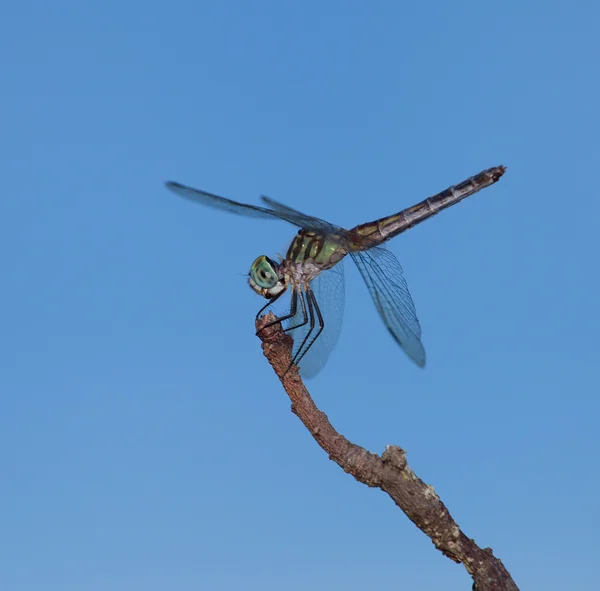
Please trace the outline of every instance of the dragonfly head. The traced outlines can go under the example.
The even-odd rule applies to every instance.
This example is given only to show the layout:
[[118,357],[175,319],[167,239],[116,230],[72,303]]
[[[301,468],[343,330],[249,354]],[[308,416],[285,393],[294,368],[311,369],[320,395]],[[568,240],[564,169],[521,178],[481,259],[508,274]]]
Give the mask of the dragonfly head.
[[270,299],[278,295],[286,289],[286,284],[283,276],[280,272],[280,265],[266,256],[260,256],[252,264],[249,275],[249,283],[251,288],[260,295],[266,298]]

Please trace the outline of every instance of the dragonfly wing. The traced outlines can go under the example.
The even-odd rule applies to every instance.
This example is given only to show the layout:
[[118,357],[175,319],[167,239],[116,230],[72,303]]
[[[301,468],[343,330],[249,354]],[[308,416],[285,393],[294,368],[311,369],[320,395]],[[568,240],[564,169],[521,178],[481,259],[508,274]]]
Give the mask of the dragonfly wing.
[[194,202],[209,206],[236,214],[252,217],[272,219],[282,217],[276,212],[266,208],[241,203],[216,195],[177,183],[177,182],[170,181],[166,183],[166,187],[182,197]]
[[242,203],[181,184],[170,180],[165,186],[180,196],[197,203],[209,206],[236,214],[250,217],[268,219],[281,219],[301,228],[323,232],[331,232],[336,227],[322,220],[304,214],[268,198],[262,198],[270,205],[274,205],[273,209]]
[[[323,368],[340,335],[344,310],[345,296],[344,292],[345,288],[343,261],[340,261],[337,265],[319,274],[310,284],[324,321],[324,327],[319,337],[315,340],[299,362],[300,372],[303,377],[313,377]],[[294,339],[293,355],[297,353],[310,329],[310,321],[302,326],[288,332]],[[291,319],[288,326],[294,326],[303,322],[303,311],[299,302],[296,316]],[[318,317],[315,312],[315,327],[312,333],[308,338],[307,345],[318,332],[319,326]],[[305,300],[308,299],[304,292]]]
[[333,233],[337,234],[347,232],[341,228],[319,218],[308,215],[287,206],[269,197],[262,195],[261,198],[271,209],[288,218],[296,220],[293,223],[305,229],[312,230],[321,233]]
[[365,251],[355,252],[350,253],[368,287],[376,307],[387,328],[409,357],[422,368],[425,364],[425,352],[421,340],[421,328],[416,314],[415,307],[406,282],[401,265],[393,253],[382,247],[376,247]]

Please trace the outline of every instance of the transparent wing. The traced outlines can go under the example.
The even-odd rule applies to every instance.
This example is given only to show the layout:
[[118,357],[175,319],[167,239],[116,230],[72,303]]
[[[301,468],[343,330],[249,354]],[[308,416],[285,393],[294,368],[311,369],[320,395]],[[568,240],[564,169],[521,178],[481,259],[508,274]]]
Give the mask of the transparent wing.
[[180,196],[197,203],[209,206],[232,213],[257,218],[274,219],[281,219],[301,228],[319,230],[317,231],[329,230],[335,226],[297,211],[267,198],[263,198],[268,205],[273,205],[273,209],[236,202],[230,199],[180,184],[176,182],[170,181],[166,183],[166,187]]
[[[299,365],[301,376],[310,378],[317,374],[323,367],[327,361],[330,353],[337,343],[341,330],[344,309],[345,297],[344,291],[345,287],[343,261],[340,261],[336,266],[319,274],[310,284],[324,321],[324,328],[320,335],[312,344],[300,361]],[[310,328],[310,322],[288,333],[294,338],[293,354],[296,354]],[[303,314],[302,307],[299,302],[296,316],[290,319],[288,326],[294,326],[303,322]],[[313,334],[309,336],[307,343],[317,334],[319,327],[318,319],[315,313],[315,326]]]
[[224,210],[231,213],[260,218],[282,218],[275,212],[265,208],[237,202],[224,197],[219,196],[183,185],[172,181],[168,181],[165,186],[180,196],[185,198],[194,202]]
[[277,201],[261,194],[261,199],[273,210],[283,215],[289,216],[291,218],[295,219],[302,228],[320,232],[341,234],[347,232],[340,227],[339,227],[324,220],[304,214]]
[[386,326],[394,338],[413,361],[422,368],[425,364],[425,352],[421,340],[421,330],[412,299],[400,264],[394,254],[382,247],[378,247],[363,251],[350,253],[368,287],[376,307]]

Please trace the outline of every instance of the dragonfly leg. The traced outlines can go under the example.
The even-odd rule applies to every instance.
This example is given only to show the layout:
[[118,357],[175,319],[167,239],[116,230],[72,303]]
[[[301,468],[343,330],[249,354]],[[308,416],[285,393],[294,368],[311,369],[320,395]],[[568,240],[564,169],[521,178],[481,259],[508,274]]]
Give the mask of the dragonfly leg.
[[[257,337],[265,329],[280,323],[285,320],[295,315],[297,303],[295,291],[292,295],[291,307],[290,314],[279,318],[277,318],[273,321],[268,323],[256,332]],[[275,296],[264,306],[260,309],[256,316],[256,320],[258,320],[264,311],[276,301],[284,292],[281,292]]]
[[[304,297],[296,291],[292,291],[292,299],[290,307],[290,313],[275,319],[262,327],[256,334],[257,334],[270,326],[284,322],[295,316],[298,309],[298,297],[300,297],[300,305],[302,309],[302,323],[293,325],[283,329],[283,333],[305,325],[308,321],[308,316],[306,312],[306,306],[304,302]],[[270,301],[267,305],[263,307],[259,313],[263,311],[266,307],[271,305],[279,296],[277,296]]]
[[256,320],[258,320],[264,311],[274,303],[278,298],[282,296],[285,291],[283,291],[278,294],[269,300],[266,305],[261,308],[258,312],[256,316]]
[[305,302],[304,298],[304,294],[301,294],[303,306],[306,305],[306,309],[302,310],[308,312],[308,317],[310,322],[310,326],[302,342],[294,355],[286,373],[290,369],[292,365],[297,365],[299,361],[304,355],[308,349],[305,349],[305,346],[308,341],[310,336],[314,329],[315,325],[315,318],[312,299],[310,297],[311,292],[310,287],[307,287],[305,292],[309,294]]
[[[301,308],[302,308],[303,320],[299,324],[284,328],[284,333],[300,327],[308,323],[308,317],[304,297],[296,291],[292,291],[290,313],[278,318],[262,327],[256,334],[258,335],[261,331],[276,324],[279,324],[296,316],[298,298],[300,298]],[[276,300],[273,298],[272,302]]]
[[309,317],[307,311],[306,301],[302,292],[295,292],[296,298],[293,298],[291,307],[290,314],[285,316],[280,320],[286,320],[294,318],[296,316],[297,308],[297,299],[300,299],[300,301],[302,312],[302,321],[298,324],[284,328],[284,332],[288,332],[295,329],[299,328],[307,324],[309,320]]
[[309,304],[312,312],[311,319],[311,330],[307,333],[304,344],[313,330],[315,324],[314,319],[314,313],[316,312],[319,325],[317,333],[311,340],[300,355],[300,349],[298,352],[295,361],[296,364],[298,364],[314,343],[321,334],[324,328],[325,323],[315,296],[313,291],[308,286],[307,291]]

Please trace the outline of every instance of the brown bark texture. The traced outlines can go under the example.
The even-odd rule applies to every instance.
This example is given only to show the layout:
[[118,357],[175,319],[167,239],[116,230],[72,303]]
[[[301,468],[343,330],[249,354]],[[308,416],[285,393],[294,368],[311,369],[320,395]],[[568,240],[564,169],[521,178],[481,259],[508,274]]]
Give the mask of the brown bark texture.
[[490,548],[480,548],[473,539],[464,534],[432,487],[421,480],[408,465],[405,451],[397,446],[388,446],[382,455],[374,454],[348,440],[334,429],[325,413],[318,409],[306,388],[295,366],[290,367],[291,359],[292,339],[284,333],[279,323],[262,329],[276,318],[271,313],[257,321],[258,336],[261,340],[264,353],[280,380],[291,401],[291,410],[299,418],[318,444],[342,469],[367,486],[379,488],[388,494],[396,504],[417,527],[431,539],[436,548],[453,561],[464,565],[473,580],[473,591],[519,591],[501,560],[494,556]]

